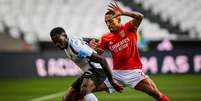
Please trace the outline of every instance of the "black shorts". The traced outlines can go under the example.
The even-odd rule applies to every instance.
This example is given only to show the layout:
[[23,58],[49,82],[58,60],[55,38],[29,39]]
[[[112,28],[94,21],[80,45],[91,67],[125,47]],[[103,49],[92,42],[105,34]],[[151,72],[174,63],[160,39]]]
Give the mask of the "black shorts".
[[86,78],[91,79],[95,84],[97,88],[100,84],[104,83],[104,81],[106,78],[106,76],[103,70],[104,69],[100,69],[92,68],[94,69],[90,69],[87,71],[76,80],[72,85],[72,87],[78,91],[80,91],[80,89],[83,79]]

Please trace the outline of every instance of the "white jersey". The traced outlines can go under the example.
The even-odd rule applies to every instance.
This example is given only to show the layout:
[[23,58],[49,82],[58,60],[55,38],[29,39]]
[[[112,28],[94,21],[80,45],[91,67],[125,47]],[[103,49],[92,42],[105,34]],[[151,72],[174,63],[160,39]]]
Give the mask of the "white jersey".
[[90,59],[86,58],[89,57],[93,54],[91,53],[96,53],[96,51],[94,50],[85,43],[82,39],[74,37],[69,37],[68,44],[68,48],[64,50],[68,58],[70,58],[73,62],[74,60],[75,64],[79,66],[81,70],[82,69],[85,72],[86,71],[90,68],[97,68],[102,69],[101,65],[99,63],[95,63],[88,60]]

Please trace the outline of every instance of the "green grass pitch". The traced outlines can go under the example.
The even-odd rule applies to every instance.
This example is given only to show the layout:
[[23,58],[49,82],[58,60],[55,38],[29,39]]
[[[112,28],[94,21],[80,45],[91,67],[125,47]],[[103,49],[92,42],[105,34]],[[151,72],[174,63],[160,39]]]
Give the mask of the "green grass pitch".
[[[0,101],[61,101],[61,97],[64,93],[60,93],[66,90],[76,78],[74,77],[67,77],[63,78],[46,78],[24,79],[0,79]],[[163,92],[169,96],[171,101],[201,101],[201,77],[200,73],[195,75],[152,75],[150,76],[156,83],[159,89]],[[145,94],[138,91],[127,88],[126,87],[122,93],[117,93],[109,94],[105,92],[100,92],[96,93],[97,97],[98,97],[99,101],[155,101],[153,98]],[[46,98],[41,98],[41,97],[45,97]]]

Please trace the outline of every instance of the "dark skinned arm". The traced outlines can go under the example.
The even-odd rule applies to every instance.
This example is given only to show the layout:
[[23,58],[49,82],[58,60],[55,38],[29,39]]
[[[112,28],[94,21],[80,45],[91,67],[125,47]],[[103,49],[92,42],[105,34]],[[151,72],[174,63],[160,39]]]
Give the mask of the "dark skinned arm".
[[107,76],[110,83],[114,88],[116,91],[121,92],[122,88],[123,89],[121,85],[120,85],[115,82],[114,82],[111,71],[107,62],[105,58],[104,57],[99,55],[95,53],[94,53],[90,56],[92,57],[89,57],[90,60],[97,63],[101,63],[100,64],[102,67],[106,75]]

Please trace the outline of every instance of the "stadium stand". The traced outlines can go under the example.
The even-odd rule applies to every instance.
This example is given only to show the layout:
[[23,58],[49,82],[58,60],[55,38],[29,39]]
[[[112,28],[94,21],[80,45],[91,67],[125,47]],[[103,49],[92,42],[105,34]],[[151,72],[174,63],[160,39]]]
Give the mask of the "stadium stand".
[[1,39],[0,46],[0,52],[14,52],[12,51],[19,52],[30,52],[37,49],[33,49],[34,47],[28,44],[22,40],[18,39],[15,39],[4,33],[0,33],[0,41]]
[[[21,29],[25,34],[25,40],[26,40],[30,43],[31,43],[38,40],[41,41],[49,41],[49,34],[48,36],[49,30],[53,27],[58,26],[62,26],[70,30],[68,30],[69,34],[73,33],[77,35],[82,36],[88,37],[92,35],[93,37],[97,35],[98,34],[86,34],[89,33],[98,33],[102,32],[103,34],[105,28],[101,28],[105,26],[104,23],[103,16],[105,11],[102,9],[106,7],[106,3],[105,3],[100,0],[91,2],[91,0],[80,1],[78,0],[18,0],[20,1],[12,0],[0,0],[0,7],[1,23],[5,23],[5,26],[7,26],[12,30],[17,31],[15,32],[11,31],[10,34],[20,34],[18,33]],[[18,35],[13,35],[16,36],[20,36]]]
[[[15,38],[20,38],[24,33],[23,37],[25,41],[31,44],[37,43],[39,41],[50,41],[49,34],[50,29],[56,26],[61,26],[66,28],[69,34],[84,37],[95,37],[97,38],[105,32],[108,31],[104,22],[104,14],[107,8],[108,1],[98,0],[0,0],[0,31],[8,32],[11,36]],[[189,0],[126,0],[118,0],[121,7],[122,5],[124,9],[136,10],[140,10],[144,15],[145,13],[145,18],[140,28],[147,39],[152,40],[160,40],[164,38],[167,38],[171,40],[200,39],[201,37],[200,33],[201,31],[201,14],[199,11],[201,8],[201,0],[195,0],[192,2]]]
[[[169,31],[179,35],[178,41],[179,40],[187,39],[185,40],[193,39],[200,39],[201,37],[200,33],[201,29],[200,25],[201,17],[200,8],[201,10],[201,1],[199,0],[195,0],[191,1],[187,0],[132,0],[134,1],[130,1],[133,5],[137,6],[142,9],[150,20],[159,24],[160,24],[160,27],[163,27],[169,30]],[[154,16],[151,18],[150,14]],[[126,0],[128,1],[130,0]]]

